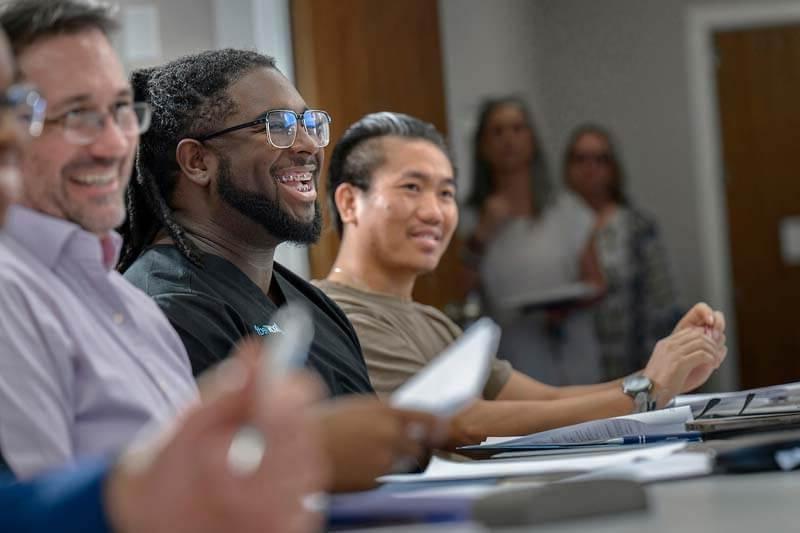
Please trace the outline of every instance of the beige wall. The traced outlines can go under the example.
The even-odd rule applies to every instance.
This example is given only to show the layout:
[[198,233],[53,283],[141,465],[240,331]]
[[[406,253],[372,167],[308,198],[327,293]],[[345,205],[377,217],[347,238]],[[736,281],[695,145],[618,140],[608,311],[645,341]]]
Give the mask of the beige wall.
[[120,14],[123,15],[126,6],[147,5],[155,6],[158,12],[161,47],[162,52],[161,57],[143,61],[128,61],[121,36],[114,37],[115,44],[123,57],[128,68],[134,68],[158,64],[188,54],[210,49],[215,47],[215,29],[212,5],[212,0],[114,0],[120,6]]

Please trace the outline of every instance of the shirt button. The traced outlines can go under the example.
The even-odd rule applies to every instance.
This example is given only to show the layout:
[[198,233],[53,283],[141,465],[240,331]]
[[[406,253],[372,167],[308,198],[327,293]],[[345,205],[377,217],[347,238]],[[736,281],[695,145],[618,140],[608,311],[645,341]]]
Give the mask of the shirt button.
[[121,325],[123,324],[125,319],[123,314],[119,312],[117,312],[112,315],[112,319],[115,324],[117,325]]

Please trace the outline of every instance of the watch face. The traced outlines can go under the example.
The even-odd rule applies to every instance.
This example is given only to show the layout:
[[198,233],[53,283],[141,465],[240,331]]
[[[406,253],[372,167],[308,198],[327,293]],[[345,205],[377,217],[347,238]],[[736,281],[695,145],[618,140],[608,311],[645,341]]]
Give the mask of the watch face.
[[637,375],[635,376],[631,376],[627,378],[624,383],[625,387],[625,392],[632,393],[647,391],[651,388],[651,380],[645,376],[641,375]]

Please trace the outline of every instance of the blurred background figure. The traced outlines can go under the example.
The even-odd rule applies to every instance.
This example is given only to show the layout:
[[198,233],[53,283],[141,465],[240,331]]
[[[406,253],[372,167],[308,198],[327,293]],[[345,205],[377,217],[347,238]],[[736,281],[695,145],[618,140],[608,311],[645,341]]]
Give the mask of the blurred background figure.
[[593,319],[586,305],[601,291],[604,283],[591,244],[592,212],[569,191],[555,192],[548,177],[547,166],[539,146],[531,114],[522,100],[510,96],[486,101],[481,108],[474,140],[474,173],[472,193],[468,199],[463,230],[467,236],[465,260],[472,273],[471,284],[479,290],[487,313],[500,323],[504,331],[499,352],[519,370],[548,384],[561,385],[597,382],[600,378],[599,349],[594,333]]
[[594,242],[599,262],[606,281],[606,294],[597,304],[595,315],[596,332],[601,348],[603,378],[626,375],[637,370],[647,359],[656,341],[670,332],[680,315],[672,282],[668,270],[667,260],[655,221],[630,204],[624,189],[624,173],[610,133],[601,126],[586,123],[573,131],[564,154],[564,180],[567,187],[583,199],[595,214]]

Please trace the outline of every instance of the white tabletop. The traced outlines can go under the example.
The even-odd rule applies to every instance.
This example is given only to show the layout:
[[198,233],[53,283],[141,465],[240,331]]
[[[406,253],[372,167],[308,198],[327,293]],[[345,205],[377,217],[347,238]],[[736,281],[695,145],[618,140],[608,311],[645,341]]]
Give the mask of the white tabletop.
[[[660,533],[664,532],[753,533],[772,531],[797,531],[800,526],[800,472],[715,476],[690,480],[660,483],[647,487],[650,510],[639,513],[591,519],[591,533],[615,532]],[[576,521],[546,527],[540,526],[536,528],[537,533],[552,532],[587,532],[587,523]]]
[[[649,507],[646,511],[564,522],[491,531],[506,533],[520,533],[534,530],[538,533],[682,533],[692,532],[715,533],[763,533],[775,531],[800,531],[800,471],[795,472],[716,476],[654,484],[647,487]],[[427,533],[482,532],[490,531],[473,524],[449,524],[451,525],[385,528],[374,530],[384,533]]]

